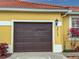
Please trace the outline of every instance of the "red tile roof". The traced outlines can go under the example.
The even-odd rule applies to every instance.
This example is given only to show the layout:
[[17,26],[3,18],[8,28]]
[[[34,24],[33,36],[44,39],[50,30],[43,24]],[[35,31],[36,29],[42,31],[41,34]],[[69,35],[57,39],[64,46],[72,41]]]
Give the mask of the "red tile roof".
[[33,8],[46,9],[69,9],[75,11],[79,11],[79,7],[75,6],[59,6],[55,5],[43,4],[34,3],[21,1],[22,0],[0,0],[0,7],[8,7],[13,8],[11,7],[18,8]]
[[9,7],[22,8],[40,8],[44,9],[42,8],[51,9],[66,9],[62,6],[51,5],[45,4],[40,4],[28,2],[18,1],[7,1],[9,2],[5,1],[4,2],[0,2],[0,7]]
[[79,12],[79,6],[63,6],[67,8],[68,8],[73,11]]

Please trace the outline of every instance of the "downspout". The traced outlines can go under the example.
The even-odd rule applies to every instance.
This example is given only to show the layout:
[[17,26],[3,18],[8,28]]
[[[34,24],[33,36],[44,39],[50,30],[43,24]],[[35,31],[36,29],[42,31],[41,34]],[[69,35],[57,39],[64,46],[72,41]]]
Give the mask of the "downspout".
[[62,19],[63,18],[69,14],[65,13],[66,14],[62,15]]
[[68,13],[72,12],[72,10],[71,10],[67,11],[64,15],[61,16],[64,17],[68,15]]

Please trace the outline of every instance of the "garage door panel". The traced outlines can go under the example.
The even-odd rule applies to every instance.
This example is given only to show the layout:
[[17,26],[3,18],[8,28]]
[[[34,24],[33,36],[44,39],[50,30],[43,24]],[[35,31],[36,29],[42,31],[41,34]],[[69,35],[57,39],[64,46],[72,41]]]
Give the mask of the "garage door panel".
[[[52,51],[52,23],[48,22],[41,23],[37,22],[35,23],[29,22],[31,23],[23,22],[15,22],[14,25],[14,49],[15,47],[14,51],[16,52],[20,51],[18,52],[22,51],[20,52],[43,52],[44,50],[44,52],[48,51]],[[21,48],[17,46],[19,45],[22,46],[22,49],[19,49]],[[17,44],[18,43],[20,44]]]
[[36,42],[50,42],[50,41],[49,37],[47,41],[45,38],[40,38],[36,39],[36,37],[33,41],[33,38],[26,38],[28,39],[22,38],[24,39],[19,38],[15,41],[18,42],[18,41],[21,42],[31,42],[29,41]]
[[[50,41],[49,43],[47,42],[32,42],[28,43],[25,43],[23,47],[24,47],[24,51],[27,49],[29,50],[27,52],[33,51],[36,52],[40,51],[38,52],[46,51],[50,51],[51,50]],[[27,48],[26,48],[26,47],[27,47]]]
[[13,45],[15,46],[14,49],[15,50],[18,52],[22,52],[23,50],[23,43],[19,42],[18,44],[18,42]]

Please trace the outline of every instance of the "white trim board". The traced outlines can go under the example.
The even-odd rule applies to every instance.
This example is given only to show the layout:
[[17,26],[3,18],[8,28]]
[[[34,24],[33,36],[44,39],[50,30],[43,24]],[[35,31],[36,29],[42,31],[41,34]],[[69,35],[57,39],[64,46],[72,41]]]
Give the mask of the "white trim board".
[[0,21],[0,26],[11,26],[12,24],[12,22],[10,21]]
[[79,18],[79,16],[70,16],[69,19],[69,29],[73,27],[71,26],[72,24],[72,18]]
[[60,44],[55,44],[54,47],[54,53],[61,53],[63,50],[62,45]]
[[53,41],[52,50],[53,48],[52,53],[54,51],[55,54],[54,46],[55,44],[55,28],[54,30],[55,26],[54,21],[52,20],[13,20],[12,23],[13,23],[12,26],[12,36],[11,34],[12,38],[11,41],[11,45],[12,49],[11,47],[12,52],[11,50],[12,54],[14,52],[13,48],[15,47],[13,46],[14,40],[13,42],[14,38],[13,36],[14,34],[14,22],[52,22],[52,27],[53,25],[52,29],[53,31],[52,32],[53,36],[52,39]]
[[65,14],[69,14],[73,15],[76,14],[74,15],[79,15],[79,12],[68,12]]
[[71,10],[67,9],[41,9],[29,8],[0,8],[0,11],[22,11],[35,12],[67,12]]
[[53,20],[12,20],[12,22],[53,22]]

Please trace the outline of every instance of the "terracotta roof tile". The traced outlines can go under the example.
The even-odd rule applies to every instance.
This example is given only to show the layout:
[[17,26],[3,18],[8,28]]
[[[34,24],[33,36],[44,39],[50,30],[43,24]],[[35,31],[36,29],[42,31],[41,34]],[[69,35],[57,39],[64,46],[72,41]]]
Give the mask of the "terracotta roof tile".
[[62,6],[51,5],[45,4],[40,4],[28,2],[18,1],[7,1],[9,2],[5,1],[4,2],[0,2],[0,7],[9,7],[22,8],[41,8],[54,9],[66,9]]
[[75,6],[59,6],[55,5],[43,4],[34,3],[21,1],[22,0],[0,0],[0,7],[3,7],[1,8],[5,7],[9,8],[7,7],[14,8],[12,7],[17,8],[33,8],[46,9],[69,9],[73,11],[79,11],[79,7]]
[[79,12],[79,6],[64,6],[64,8],[67,8],[75,12]]

